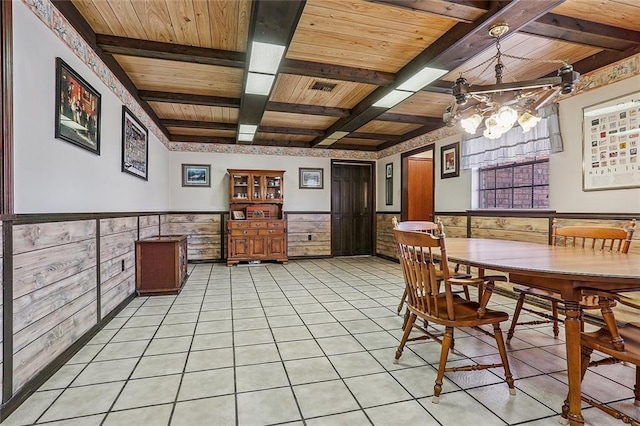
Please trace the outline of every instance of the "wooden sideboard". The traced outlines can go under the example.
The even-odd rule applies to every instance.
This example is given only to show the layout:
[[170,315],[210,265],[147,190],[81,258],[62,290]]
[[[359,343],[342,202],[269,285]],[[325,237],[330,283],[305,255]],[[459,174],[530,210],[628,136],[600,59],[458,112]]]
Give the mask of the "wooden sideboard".
[[273,260],[285,263],[288,261],[287,254],[286,222],[283,218],[282,207],[284,190],[283,185],[283,177],[284,171],[262,170],[234,170],[228,170],[230,178],[230,219],[227,223],[228,239],[228,248],[227,265],[231,266],[242,261],[252,261]]
[[182,235],[178,236],[161,236],[136,241],[136,290],[139,295],[178,293],[187,279],[187,236]]

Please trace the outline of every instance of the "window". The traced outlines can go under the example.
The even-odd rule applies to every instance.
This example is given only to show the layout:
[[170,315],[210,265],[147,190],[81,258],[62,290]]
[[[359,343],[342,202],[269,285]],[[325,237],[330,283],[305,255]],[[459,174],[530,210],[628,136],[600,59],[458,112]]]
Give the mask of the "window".
[[503,209],[541,209],[549,207],[548,193],[549,189],[549,168],[548,158],[530,161],[506,164],[479,169],[480,185],[480,209],[487,209],[492,208]]

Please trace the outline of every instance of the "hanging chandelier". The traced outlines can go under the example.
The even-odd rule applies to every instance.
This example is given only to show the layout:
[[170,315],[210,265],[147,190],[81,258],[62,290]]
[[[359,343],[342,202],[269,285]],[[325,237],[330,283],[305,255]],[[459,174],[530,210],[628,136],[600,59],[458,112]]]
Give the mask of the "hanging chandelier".
[[[565,60],[550,60],[520,57],[502,53],[500,42],[502,36],[508,32],[509,26],[505,23],[499,23],[489,29],[490,36],[496,39],[497,54],[475,67],[460,73],[452,88],[454,99],[443,115],[443,121],[452,128],[458,121],[467,133],[474,135],[484,119],[485,130],[482,135],[491,139],[497,139],[514,126],[517,121],[525,134],[541,120],[537,110],[553,101],[558,95],[572,93],[580,75]],[[561,64],[557,76],[518,82],[503,83],[503,75],[507,70],[502,61],[502,57],[528,61]],[[471,85],[463,74],[486,65],[480,76],[494,63],[496,85]]]

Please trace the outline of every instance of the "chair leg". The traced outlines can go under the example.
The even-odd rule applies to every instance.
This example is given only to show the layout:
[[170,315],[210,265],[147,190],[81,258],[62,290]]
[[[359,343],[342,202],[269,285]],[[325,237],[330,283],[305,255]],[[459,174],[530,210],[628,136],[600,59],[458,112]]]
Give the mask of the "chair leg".
[[[591,356],[593,349],[585,346],[581,346],[581,383],[583,380],[589,365]],[[568,394],[562,407],[562,411],[560,423],[566,425],[568,422],[569,405]]]
[[511,395],[515,395],[516,391],[515,392],[514,381],[510,368],[505,345],[502,332],[499,323],[493,325],[494,335],[498,348],[504,369],[505,374],[505,378],[509,388],[509,392]]
[[507,335],[506,343],[509,344],[514,334],[516,325],[524,303],[525,295],[524,293],[520,293],[516,306],[513,316],[511,324],[509,329]]
[[558,303],[557,301],[553,301],[551,302],[552,306],[552,316],[554,317],[553,322],[553,328],[554,338],[558,338],[559,334],[558,310]]
[[640,406],[640,366],[636,366],[636,382],[634,388],[634,392],[635,398],[634,405],[636,406]]
[[463,290],[466,300],[471,301],[470,293],[467,285],[464,285],[463,288]]
[[405,312],[403,320],[403,323],[401,329],[404,330],[406,329],[410,314],[410,311],[407,309]]
[[437,377],[435,382],[434,391],[434,395],[431,401],[436,404],[439,402],[439,397],[441,393],[445,369],[449,351],[453,338],[453,328],[448,326],[445,329],[445,333],[442,341],[442,345],[440,358]]
[[397,314],[400,315],[400,313],[404,304],[407,296],[407,292],[406,288],[405,288],[399,304],[397,310]]
[[416,319],[416,314],[410,313],[406,326],[404,329],[404,333],[402,339],[396,352],[395,357],[394,363],[397,363],[402,354],[405,345],[414,323]]

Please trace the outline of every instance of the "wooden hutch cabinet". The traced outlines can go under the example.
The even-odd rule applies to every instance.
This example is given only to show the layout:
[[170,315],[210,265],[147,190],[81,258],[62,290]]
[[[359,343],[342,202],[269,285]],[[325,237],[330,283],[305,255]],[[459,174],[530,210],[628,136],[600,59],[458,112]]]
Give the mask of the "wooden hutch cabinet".
[[284,189],[284,171],[260,170],[245,170],[229,169],[230,183],[230,215],[227,223],[228,239],[228,250],[227,265],[231,266],[241,261],[252,261],[273,260],[288,263],[287,252],[286,222],[283,218],[282,208]]

